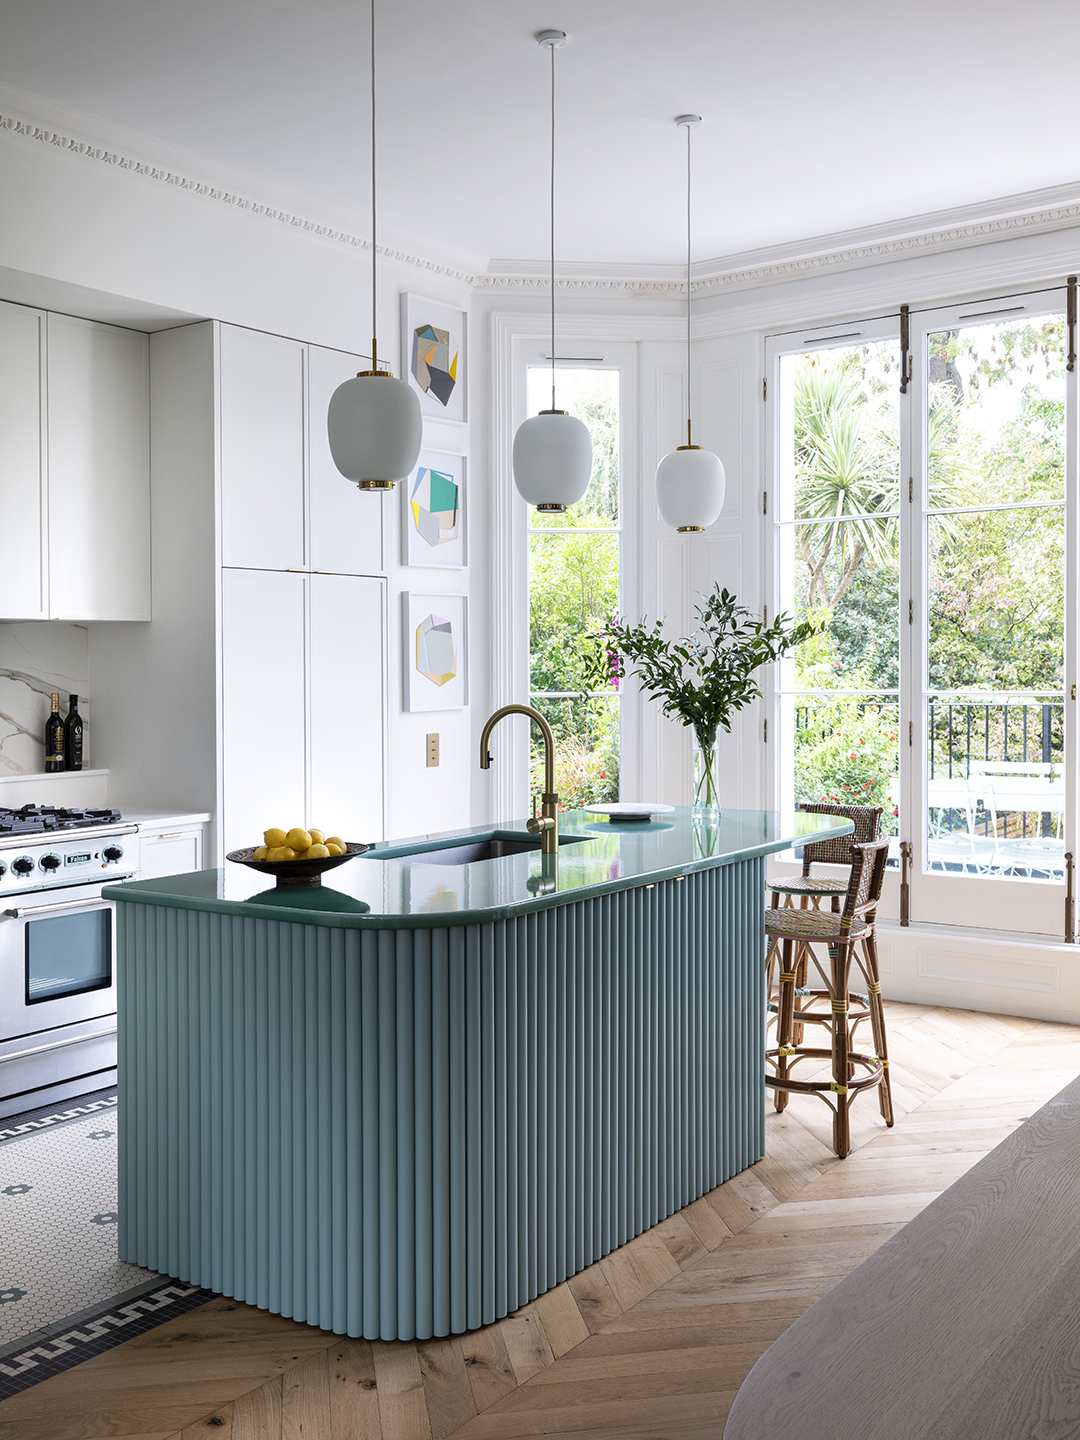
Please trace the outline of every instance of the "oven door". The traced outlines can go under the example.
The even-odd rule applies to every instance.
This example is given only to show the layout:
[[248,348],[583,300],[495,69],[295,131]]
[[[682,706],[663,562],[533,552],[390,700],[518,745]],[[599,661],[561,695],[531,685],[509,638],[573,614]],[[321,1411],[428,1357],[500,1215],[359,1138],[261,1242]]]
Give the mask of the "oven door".
[[116,932],[114,904],[101,899],[101,882],[8,897],[9,908],[0,912],[0,1042],[116,1013],[115,966]]

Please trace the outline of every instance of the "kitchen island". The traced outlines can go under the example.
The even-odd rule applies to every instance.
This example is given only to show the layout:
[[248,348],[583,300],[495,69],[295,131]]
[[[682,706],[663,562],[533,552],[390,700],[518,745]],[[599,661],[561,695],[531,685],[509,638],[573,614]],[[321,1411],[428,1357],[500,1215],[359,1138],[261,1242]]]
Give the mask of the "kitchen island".
[[738,810],[703,825],[684,810],[646,824],[610,824],[579,813],[562,816],[559,853],[545,856],[522,826],[483,827],[376,846],[311,890],[267,890],[267,878],[238,865],[108,888],[119,912],[120,1257],[341,1335],[419,1340],[477,1328],[511,1312],[752,1164],[764,1153],[764,858],[800,839],[848,833],[851,823],[835,817]]

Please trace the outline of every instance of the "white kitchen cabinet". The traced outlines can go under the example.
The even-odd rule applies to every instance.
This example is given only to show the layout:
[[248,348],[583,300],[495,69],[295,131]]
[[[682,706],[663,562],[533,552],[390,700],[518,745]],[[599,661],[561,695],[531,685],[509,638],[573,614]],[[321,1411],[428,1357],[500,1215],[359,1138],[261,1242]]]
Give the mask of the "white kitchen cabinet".
[[141,828],[139,836],[140,872],[139,878],[143,880],[178,874],[187,874],[203,868],[203,825],[186,827],[174,824],[167,825]]
[[251,569],[224,569],[222,576],[221,656],[222,662],[222,739],[220,832],[224,851],[261,844],[263,830],[272,826],[290,827],[306,820],[306,575]]
[[370,366],[370,362],[359,356],[309,345],[308,381],[309,487],[309,564],[312,571],[353,575],[375,575],[384,569],[383,545],[384,505],[393,502],[378,491],[364,491],[340,474],[333,460],[327,437],[327,410],[336,387]]
[[51,617],[70,620],[150,620],[149,338],[142,333],[59,315],[48,315],[48,606]]
[[44,460],[45,312],[0,302],[0,616],[6,619],[45,619],[48,614],[48,580],[46,486]]
[[310,726],[309,758],[310,796],[308,822],[350,840],[371,841],[384,836],[383,758],[385,731],[385,677],[386,584],[381,578],[344,575],[312,575],[310,580],[308,677]]
[[281,570],[307,568],[305,522],[305,346],[299,342],[223,324],[220,335],[221,558],[224,566]]

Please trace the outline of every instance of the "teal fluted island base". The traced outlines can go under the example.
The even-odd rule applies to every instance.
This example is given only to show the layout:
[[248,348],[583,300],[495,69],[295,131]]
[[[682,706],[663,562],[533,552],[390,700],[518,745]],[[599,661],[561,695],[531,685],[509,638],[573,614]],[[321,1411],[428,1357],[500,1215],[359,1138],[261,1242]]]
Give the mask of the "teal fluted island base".
[[[463,865],[428,865],[401,847],[383,847],[350,865],[354,886],[291,904],[268,896],[230,898],[231,877],[218,870],[112,888],[120,916],[120,1257],[340,1335],[420,1340],[466,1331],[508,1314],[750,1165],[764,1153],[764,854],[674,855],[671,832],[616,834],[582,820],[558,861],[560,890],[538,893],[539,853]],[[521,897],[470,909],[475,891],[493,864]]]

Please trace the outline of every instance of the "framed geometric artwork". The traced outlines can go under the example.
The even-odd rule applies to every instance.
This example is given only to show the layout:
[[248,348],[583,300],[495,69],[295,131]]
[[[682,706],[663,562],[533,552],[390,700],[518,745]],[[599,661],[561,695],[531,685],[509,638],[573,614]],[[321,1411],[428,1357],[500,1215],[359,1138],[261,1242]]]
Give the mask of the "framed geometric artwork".
[[402,530],[403,542],[402,564],[462,569],[466,563],[464,509],[465,458],[459,455],[421,450],[417,467],[402,487],[404,506]]
[[466,312],[449,305],[403,292],[401,297],[402,373],[419,395],[423,415],[429,418],[458,423],[466,422]]
[[403,640],[404,709],[413,712],[464,708],[468,703],[467,651],[467,597],[460,595],[434,595],[403,592]]

